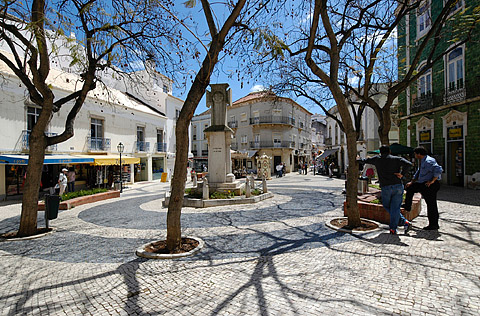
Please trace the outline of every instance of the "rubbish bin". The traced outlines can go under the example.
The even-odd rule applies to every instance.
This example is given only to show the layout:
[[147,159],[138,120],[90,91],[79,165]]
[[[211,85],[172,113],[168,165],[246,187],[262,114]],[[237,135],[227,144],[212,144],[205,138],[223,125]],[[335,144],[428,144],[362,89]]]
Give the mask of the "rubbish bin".
[[117,181],[115,181],[114,184],[114,188],[116,191],[120,191],[121,187],[121,182]]
[[58,217],[58,213],[60,201],[60,196],[56,195],[46,195],[45,200],[45,207],[46,217],[48,220],[52,220],[57,218]]
[[368,177],[366,177],[360,176],[358,180],[358,193],[363,194],[367,192],[368,192]]

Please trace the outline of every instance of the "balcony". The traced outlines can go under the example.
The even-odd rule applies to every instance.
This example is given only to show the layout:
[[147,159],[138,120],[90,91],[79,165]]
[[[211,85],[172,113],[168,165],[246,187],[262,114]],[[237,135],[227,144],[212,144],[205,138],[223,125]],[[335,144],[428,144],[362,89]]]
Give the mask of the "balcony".
[[411,113],[416,113],[431,109],[433,108],[433,98],[431,92],[427,94],[423,95],[415,99],[414,99],[413,103],[411,107]]
[[107,138],[87,137],[87,150],[90,151],[103,151],[101,152],[109,151],[111,147],[111,140]]
[[260,117],[256,117],[250,118],[250,125],[267,124],[284,124],[293,126],[295,122],[296,121],[292,118],[283,116],[258,116]]
[[149,142],[141,141],[137,141],[136,143],[135,141],[135,146],[136,152],[148,152],[150,148],[150,144]]
[[233,128],[238,128],[238,121],[231,121],[227,123],[228,127]]
[[462,87],[456,88],[457,87],[453,87],[446,90],[444,94],[444,103],[445,105],[464,101],[466,98],[466,87]]
[[196,157],[198,152],[197,150],[193,150],[191,151],[194,157]]
[[328,146],[332,146],[332,139],[330,136],[329,138],[325,138],[324,141],[325,145]]
[[208,150],[202,150],[202,156],[208,156]]
[[167,144],[165,143],[155,143],[155,146],[156,152],[167,152]]
[[[24,130],[23,130],[21,135],[22,149],[24,151],[28,151],[29,149],[29,139],[30,131]],[[57,149],[57,144],[53,144],[55,145],[47,146],[46,151],[56,151]],[[48,137],[56,136],[57,134],[58,133],[53,133],[45,132],[45,135]]]
[[238,143],[231,143],[231,149],[234,150],[238,150],[238,147],[239,149]]
[[262,141],[258,142],[252,141],[254,142],[250,142],[250,149],[272,148],[294,148],[295,144],[294,142],[288,141]]

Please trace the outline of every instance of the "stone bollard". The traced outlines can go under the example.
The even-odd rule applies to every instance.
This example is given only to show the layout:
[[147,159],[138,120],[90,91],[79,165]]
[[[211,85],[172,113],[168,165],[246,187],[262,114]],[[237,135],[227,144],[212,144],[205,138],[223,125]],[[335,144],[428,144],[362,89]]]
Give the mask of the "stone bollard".
[[267,187],[266,178],[264,177],[262,178],[262,182],[263,192],[264,194],[267,193]]
[[247,176],[246,181],[245,190],[246,194],[246,198],[252,197],[251,196],[251,190],[250,181],[251,181]]
[[251,175],[250,178],[250,186],[251,190],[254,190],[255,188],[255,182],[254,182],[255,180],[253,175]]
[[198,184],[197,183],[197,178],[196,173],[193,173],[194,177],[193,178],[193,187],[196,188]]
[[209,198],[209,189],[208,182],[207,178],[204,178],[203,183],[203,200],[208,200]]

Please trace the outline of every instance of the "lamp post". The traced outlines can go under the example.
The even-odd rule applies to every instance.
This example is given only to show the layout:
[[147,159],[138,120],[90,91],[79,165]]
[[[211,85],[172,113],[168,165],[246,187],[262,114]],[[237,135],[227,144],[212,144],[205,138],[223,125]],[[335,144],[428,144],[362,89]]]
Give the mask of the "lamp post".
[[122,153],[124,150],[124,146],[122,142],[121,142],[117,145],[117,149],[120,155],[120,182],[121,186],[120,189],[120,193],[123,193],[123,188],[122,165]]

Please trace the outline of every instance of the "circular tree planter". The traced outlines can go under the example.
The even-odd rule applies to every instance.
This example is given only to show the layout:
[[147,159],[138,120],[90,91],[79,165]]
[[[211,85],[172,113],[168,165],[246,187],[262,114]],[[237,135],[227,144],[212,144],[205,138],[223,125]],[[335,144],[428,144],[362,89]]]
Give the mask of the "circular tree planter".
[[380,228],[378,223],[374,221],[361,218],[361,227],[352,228],[348,227],[348,217],[339,217],[337,218],[330,219],[326,221],[325,225],[330,228],[341,232],[354,233],[360,233],[371,232],[379,230]]
[[166,241],[162,240],[148,243],[136,249],[136,254],[137,256],[150,259],[173,259],[191,256],[199,252],[203,248],[205,244],[203,240],[197,237],[188,236],[184,236],[182,239],[182,245],[186,246],[188,247],[183,247],[184,249],[177,253],[166,253]]
[[34,235],[23,237],[16,237],[16,230],[15,232],[11,232],[0,235],[0,241],[21,241],[35,239],[43,237],[52,233],[56,230],[53,226],[49,228],[38,228],[37,231]]

